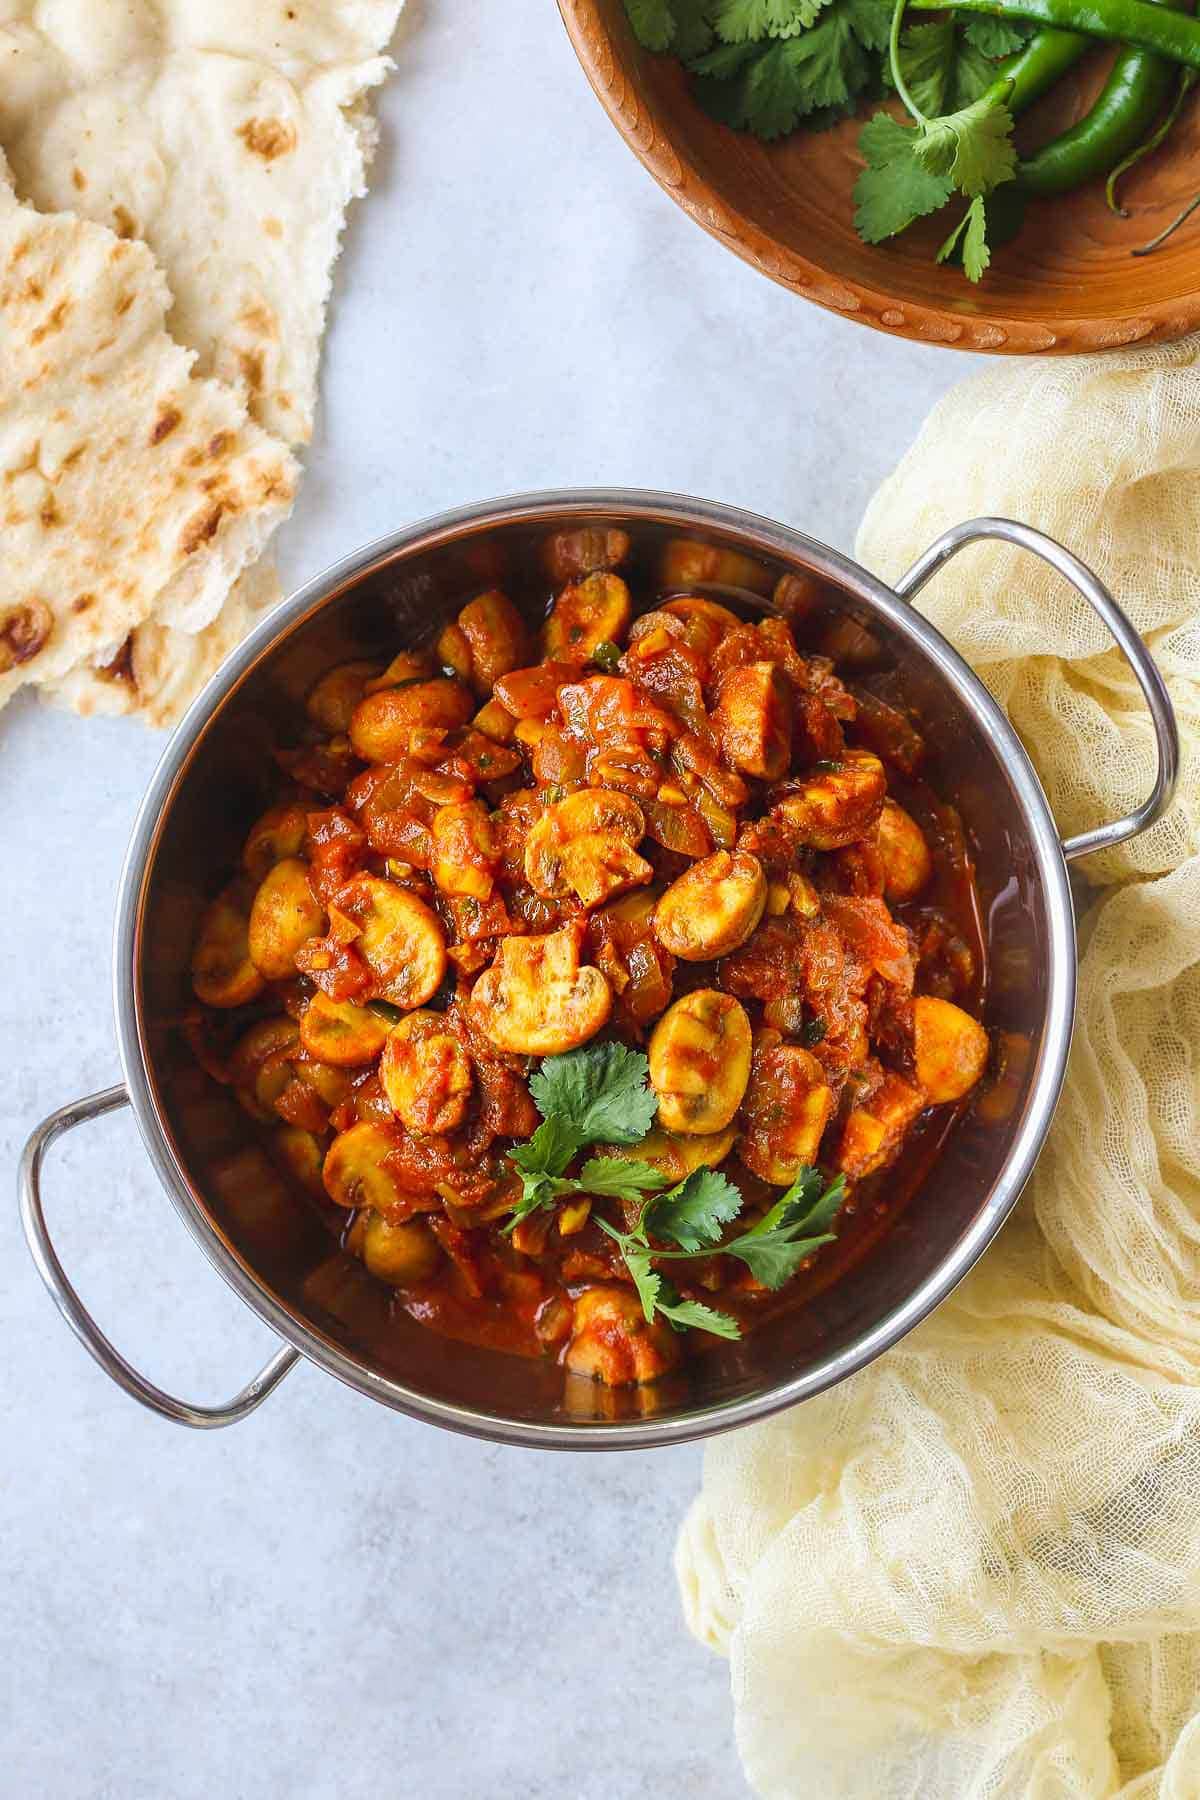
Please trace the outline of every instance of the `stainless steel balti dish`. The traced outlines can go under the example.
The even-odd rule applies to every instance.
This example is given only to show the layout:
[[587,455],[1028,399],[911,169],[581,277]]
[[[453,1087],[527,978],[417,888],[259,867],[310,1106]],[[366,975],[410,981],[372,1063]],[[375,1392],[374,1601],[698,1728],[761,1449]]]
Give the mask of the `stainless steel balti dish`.
[[[500,1441],[555,1448],[628,1448],[668,1444],[743,1424],[826,1389],[894,1344],[944,1298],[994,1237],[1025,1184],[1045,1138],[1065,1074],[1075,1001],[1076,935],[1067,865],[1145,830],[1171,799],[1178,740],[1165,687],[1140,639],[1106,590],[1072,554],[1027,526],[992,518],[963,523],[937,540],[893,589],[812,538],[744,512],[689,498],[628,490],[538,493],[464,508],[397,532],[346,558],[279,607],[223,666],[171,739],[140,810],[123,874],[115,930],[113,982],[124,1083],[64,1107],[35,1130],[22,1160],[20,1204],[38,1270],[77,1337],[115,1380],[143,1404],[183,1425],[213,1428],[245,1418],[302,1357],[388,1406],[438,1425]],[[969,1108],[881,1246],[809,1304],[771,1319],[744,1340],[713,1348],[671,1383],[571,1399],[553,1362],[501,1356],[439,1337],[400,1314],[381,1332],[375,1287],[271,1169],[241,1108],[202,1073],[178,1030],[196,921],[220,869],[234,861],[246,829],[270,798],[263,788],[273,746],[286,741],[311,681],[335,662],[392,652],[428,633],[484,584],[527,578],[548,535],[594,525],[628,532],[633,576],[652,570],[664,541],[681,535],[758,559],[767,591],[787,571],[811,573],[831,588],[835,607],[872,634],[920,713],[941,794],[959,808],[974,855],[991,972],[985,1024],[1027,1047],[1004,1107]],[[983,538],[1003,538],[1052,564],[1100,616],[1133,666],[1155,724],[1160,762],[1153,791],[1135,813],[1063,843],[1030,760],[1002,714],[965,662],[908,603],[950,557]],[[192,1405],[165,1394],[127,1363],[87,1314],[53,1249],[39,1191],[44,1154],[62,1132],[127,1103],[132,1106],[146,1148],[181,1219],[230,1286],[284,1341],[271,1362],[227,1405]]]

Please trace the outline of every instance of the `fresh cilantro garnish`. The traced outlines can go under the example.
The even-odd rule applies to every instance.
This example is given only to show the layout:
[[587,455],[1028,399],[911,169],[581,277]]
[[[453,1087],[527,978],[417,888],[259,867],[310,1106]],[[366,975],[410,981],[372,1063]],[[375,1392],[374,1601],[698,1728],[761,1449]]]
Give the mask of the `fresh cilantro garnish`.
[[509,1153],[510,1158],[520,1172],[555,1177],[563,1174],[580,1147],[580,1141],[574,1129],[566,1119],[557,1115],[549,1115],[538,1127],[528,1140],[514,1147]]
[[[705,1319],[683,1318],[654,1262],[686,1260],[715,1254],[730,1255],[743,1262],[757,1281],[774,1291],[785,1284],[809,1256],[834,1238],[828,1229],[845,1196],[845,1178],[841,1174],[827,1187],[819,1170],[807,1167],[775,1205],[745,1233],[723,1242],[723,1227],[737,1217],[743,1204],[739,1190],[723,1176],[711,1170],[698,1170],[672,1190],[647,1198],[632,1229],[624,1233],[601,1217],[595,1222],[618,1245],[642,1302],[644,1315],[650,1323],[658,1313],[677,1325],[691,1323],[729,1338],[741,1335],[735,1319],[704,1306]],[[651,1237],[677,1246],[671,1250],[650,1242]],[[700,1303],[684,1302],[689,1309]]]
[[649,1066],[645,1055],[618,1043],[590,1044],[562,1055],[544,1058],[530,1082],[530,1092],[544,1119],[554,1116],[570,1124],[578,1136],[578,1147],[595,1142],[633,1145],[648,1133],[657,1109],[657,1097],[647,1085]]
[[636,1144],[648,1133],[657,1109],[657,1098],[647,1086],[648,1064],[645,1055],[614,1043],[589,1045],[563,1055],[545,1058],[530,1082],[530,1092],[544,1119],[529,1140],[512,1148],[507,1155],[522,1178],[522,1192],[506,1227],[509,1232],[524,1218],[569,1194],[586,1193],[637,1200],[650,1188],[663,1186],[663,1176],[646,1164],[615,1157],[591,1158],[578,1179],[564,1179],[566,1170],[578,1154],[591,1144]]
[[696,1300],[680,1298],[667,1283],[661,1282],[656,1310],[677,1329],[695,1328],[723,1338],[736,1339],[741,1335],[737,1321],[729,1315]]
[[868,87],[879,91],[891,8],[888,0],[627,0],[627,10],[637,39],[649,50],[670,52],[680,58],[695,77],[696,99],[713,116],[737,130],[748,130],[765,139],[775,139],[806,123],[823,129],[850,110]]
[[[645,1199],[633,1229],[623,1232],[599,1216],[595,1222],[618,1245],[638,1293],[648,1323],[660,1315],[681,1330],[693,1323],[730,1339],[741,1336],[736,1319],[698,1303],[682,1301],[653,1265],[653,1259],[711,1255],[720,1245],[723,1225],[736,1217],[742,1206],[742,1195],[727,1178],[710,1169],[697,1170],[668,1192]],[[679,1247],[672,1251],[658,1249],[650,1243],[650,1234]]]
[[696,96],[708,112],[736,129],[748,130],[770,142],[807,122],[829,125],[833,116],[846,112],[880,73],[879,49],[886,43],[888,12],[887,0],[805,0],[804,9],[795,13],[796,28],[785,36],[781,31],[752,42],[726,42],[689,65],[696,78]]
[[981,196],[1014,176],[1017,158],[1012,139],[1013,118],[1004,104],[986,95],[958,111],[925,121],[917,130],[914,154],[921,165],[934,175],[944,176],[967,197]]
[[775,1205],[747,1232],[721,1250],[740,1259],[760,1283],[774,1290],[783,1285],[815,1250],[833,1240],[833,1233],[828,1230],[845,1196],[845,1177],[840,1175],[826,1187],[820,1171],[807,1167]]
[[709,11],[717,34],[724,42],[734,44],[754,43],[768,37],[782,39],[793,37],[810,26],[827,0],[712,0]]
[[[1015,175],[1016,153],[1012,140],[1012,117],[1003,99],[1004,85],[999,82],[966,105],[935,117],[922,117],[914,127],[902,126],[885,114],[877,114],[861,131],[858,143],[867,165],[855,186],[856,227],[865,241],[874,244],[905,229],[914,220],[939,209],[957,190],[974,202],[938,258],[949,256],[961,237],[964,272],[976,282],[990,261],[986,235],[987,215],[982,199]],[[893,75],[909,109],[920,112],[903,70],[903,47],[894,33]],[[937,89],[929,59],[918,57],[915,67],[919,87],[927,96]]]
[[987,221],[983,196],[977,196],[971,200],[966,213],[939,249],[936,259],[938,263],[944,262],[958,250],[964,271],[972,282],[980,280],[990,263],[990,252],[987,240]]
[[733,1183],[713,1169],[703,1168],[694,1172],[675,1188],[652,1199],[643,1210],[642,1222],[655,1236],[667,1240],[686,1252],[700,1254],[719,1243],[723,1226],[736,1218],[742,1207],[742,1196]]
[[594,1196],[636,1200],[663,1187],[664,1178],[660,1170],[647,1163],[631,1159],[610,1156],[592,1158],[584,1164],[576,1185],[578,1192]]
[[[997,70],[972,42],[970,32],[949,13],[941,18],[906,29],[898,41],[897,62],[909,96],[923,116],[932,117],[964,108],[981,97],[997,78]],[[884,72],[892,86],[890,69]]]
[[963,25],[963,33],[969,44],[985,58],[995,59],[1007,56],[1022,48],[1040,27],[1029,21],[974,15],[967,18]]
[[626,0],[626,11],[635,35],[642,46],[653,52],[664,52],[672,45],[676,29],[672,0]]
[[861,129],[857,145],[867,165],[855,184],[855,226],[861,238],[872,245],[903,231],[913,221],[940,209],[950,198],[953,184],[945,177],[930,173],[915,157],[916,130],[902,125],[888,114],[879,112]]
[[658,1167],[634,1157],[603,1154],[590,1156],[575,1177],[566,1171],[583,1150],[594,1144],[636,1145],[647,1135],[657,1109],[645,1055],[619,1044],[592,1044],[562,1056],[544,1058],[529,1087],[544,1120],[530,1138],[507,1152],[523,1186],[506,1228],[510,1233],[520,1221],[573,1195],[618,1200],[636,1209],[636,1223],[624,1231],[595,1212],[595,1224],[618,1245],[648,1321],[661,1316],[679,1330],[693,1327],[734,1339],[741,1334],[736,1319],[699,1302],[681,1298],[654,1265],[661,1260],[686,1260],[721,1253],[740,1259],[760,1283],[773,1289],[782,1285],[809,1255],[832,1238],[828,1228],[845,1194],[844,1176],[827,1186],[819,1170],[805,1167],[792,1185],[753,1227],[725,1242],[724,1232],[742,1213],[743,1194],[725,1175],[702,1166],[670,1189]]

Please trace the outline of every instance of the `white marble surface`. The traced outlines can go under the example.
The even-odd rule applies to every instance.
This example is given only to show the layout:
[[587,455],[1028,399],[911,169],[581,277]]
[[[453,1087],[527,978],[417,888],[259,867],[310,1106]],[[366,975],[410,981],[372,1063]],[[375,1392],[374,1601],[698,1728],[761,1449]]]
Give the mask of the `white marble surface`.
[[[3,1455],[0,1467],[0,1793],[46,1800],[350,1800],[377,1795],[425,1800],[627,1800],[674,1791],[709,1800],[745,1793],[732,1745],[727,1667],[692,1643],[682,1627],[670,1564],[673,1532],[700,1474],[698,1449],[635,1457],[551,1457],[490,1448],[405,1422],[304,1368],[250,1421],[224,1434],[195,1436],[154,1420],[114,1389],[71,1340],[33,1276],[11,1203],[0,1216]],[[297,582],[361,540],[451,503],[527,487],[607,482],[678,488],[754,507],[848,547],[864,501],[966,358],[891,341],[818,311],[770,285],[704,236],[653,185],[607,123],[577,67],[550,0],[413,0],[382,104],[383,141],[372,195],[352,218],[325,356],[323,409],[297,517],[284,535],[285,572]],[[64,1100],[112,1082],[118,1069],[108,995],[110,919],[121,856],[139,796],[161,744],[136,725],[74,722],[22,701],[0,723],[0,813],[7,916],[17,928],[0,987],[6,1077],[0,1097],[0,1146],[10,1170],[29,1126]],[[128,1115],[116,1115],[64,1144],[47,1179],[54,1230],[85,1297],[125,1351],[159,1380],[199,1399],[224,1395],[265,1356],[269,1337],[200,1257],[150,1175]]]

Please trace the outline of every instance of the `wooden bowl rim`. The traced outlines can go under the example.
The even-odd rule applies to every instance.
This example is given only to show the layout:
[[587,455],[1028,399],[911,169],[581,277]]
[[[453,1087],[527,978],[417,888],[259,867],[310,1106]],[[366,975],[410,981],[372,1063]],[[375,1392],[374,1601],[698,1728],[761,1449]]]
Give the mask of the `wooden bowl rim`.
[[996,354],[1070,354],[1180,339],[1200,325],[1200,290],[1181,298],[1164,299],[1104,320],[1075,315],[1056,320],[1054,327],[1007,314],[980,312],[967,316],[935,304],[896,298],[881,287],[833,274],[773,238],[718,192],[688,157],[660,132],[653,116],[632,94],[598,0],[557,0],[569,39],[597,98],[630,149],[668,195],[711,236],[760,273],[815,304],[890,336],[963,351]]

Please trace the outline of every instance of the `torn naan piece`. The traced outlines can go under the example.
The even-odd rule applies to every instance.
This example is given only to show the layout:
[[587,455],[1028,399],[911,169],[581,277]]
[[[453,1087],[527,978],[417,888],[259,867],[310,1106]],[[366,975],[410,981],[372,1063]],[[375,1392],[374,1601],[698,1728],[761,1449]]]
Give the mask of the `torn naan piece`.
[[215,375],[242,391],[255,418],[293,446],[311,438],[320,341],[346,205],[362,192],[376,133],[365,98],[391,66],[382,52],[393,32],[403,0],[308,0],[293,7],[260,0],[59,0],[0,0],[0,138],[21,196],[46,211],[73,209],[151,247],[175,297],[169,325],[176,339],[199,353],[198,373]]
[[42,215],[14,197],[0,164],[0,705],[25,681],[47,686],[82,666],[112,664],[136,627],[149,620],[197,634],[220,613],[232,586],[290,508],[298,471],[288,450],[249,418],[237,395],[221,383],[191,376],[193,357],[163,327],[172,296],[149,249],[68,214]]
[[224,660],[283,596],[277,570],[269,554],[254,564],[234,583],[217,617],[200,632],[186,632],[150,620],[132,632],[113,663],[105,668],[79,667],[43,691],[46,698],[83,716],[137,716],[152,729],[171,729]]

